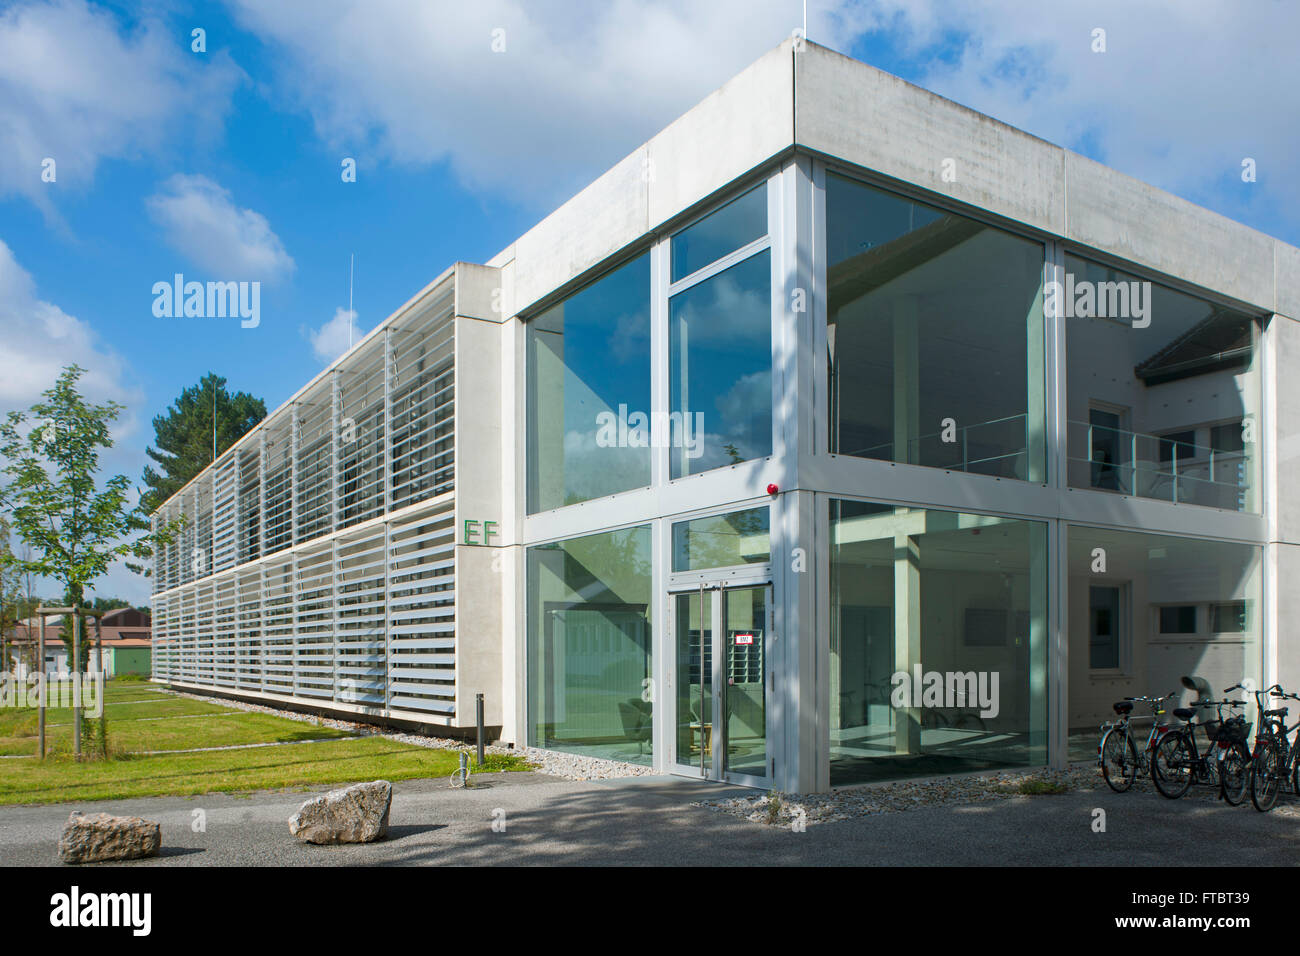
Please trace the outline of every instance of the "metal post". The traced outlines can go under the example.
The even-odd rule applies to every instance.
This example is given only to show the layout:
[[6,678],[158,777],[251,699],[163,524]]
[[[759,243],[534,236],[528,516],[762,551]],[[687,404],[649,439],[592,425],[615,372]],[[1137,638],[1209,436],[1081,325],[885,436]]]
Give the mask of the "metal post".
[[74,733],[74,757],[79,760],[81,756],[81,737],[82,717],[80,683],[78,676],[80,665],[80,608],[75,606],[72,610],[73,640],[73,669],[72,673],[73,687]]
[[481,768],[484,764],[484,697],[483,693],[476,693],[476,700],[477,753],[477,766]]
[[38,716],[39,756],[42,761],[46,753],[46,726],[45,713],[48,688],[48,677],[45,666],[45,640],[46,618],[44,614],[40,614],[38,662],[40,681],[40,692]]
[[1135,496],[1139,495],[1138,486],[1138,434],[1132,431],[1130,444],[1131,472],[1131,483],[1130,494]]
[[99,689],[100,698],[98,702],[100,710],[100,740],[101,756],[107,760],[106,712],[105,693],[107,677],[107,669],[104,661],[102,639],[102,617],[95,616],[96,640],[101,678]]

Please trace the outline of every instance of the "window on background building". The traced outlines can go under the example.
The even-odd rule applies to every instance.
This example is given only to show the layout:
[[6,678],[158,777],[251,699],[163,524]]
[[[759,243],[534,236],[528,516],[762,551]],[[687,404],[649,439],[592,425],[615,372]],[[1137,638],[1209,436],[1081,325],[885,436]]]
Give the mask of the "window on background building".
[[826,179],[830,448],[833,453],[1042,482],[1046,476],[1045,325],[1042,298],[1044,246],[976,221],[830,173]]
[[1115,586],[1094,586],[1089,589],[1089,610],[1090,620],[1089,643],[1089,666],[1095,670],[1118,669],[1121,665],[1121,652],[1126,630],[1124,623],[1122,589]]
[[652,763],[652,718],[651,533],[648,525],[529,548],[527,554],[528,745],[642,764]]
[[527,323],[527,451],[528,511],[533,513],[650,485],[651,476],[650,265],[648,252],[614,270]]
[[[1077,256],[1066,255],[1066,278],[1059,299],[1065,317],[1067,354],[1069,485],[1240,511],[1259,511],[1256,443],[1260,390],[1256,357],[1260,322],[1248,315]],[[1099,423],[1096,405],[1125,408],[1124,422]]]
[[677,572],[726,567],[757,563],[767,563],[770,559],[769,529],[770,508],[764,507],[688,520],[673,524],[673,550],[672,571]]
[[831,501],[830,772],[832,786],[889,778],[1046,763],[1046,677],[1047,527],[1041,522],[846,501]]
[[[1113,716],[1112,703],[1128,696],[1161,696],[1175,691],[1182,695],[1176,707],[1190,703],[1195,695],[1185,696],[1181,677],[1203,678],[1213,688],[1225,688],[1248,678],[1261,679],[1261,637],[1254,612],[1262,596],[1259,546],[1071,525],[1069,532],[1068,594],[1069,726],[1071,759],[1096,757],[1096,726]],[[1103,658],[1097,655],[1110,644],[1098,640],[1099,631],[1117,635],[1123,652]],[[1118,619],[1118,625],[1099,625],[1098,609]],[[1105,572],[1096,571],[1098,549],[1105,555]]]
[[[675,293],[669,300],[669,342],[670,412],[676,436],[671,440],[670,475],[674,479],[772,454],[772,288],[770,248],[762,247],[744,259]],[[767,236],[767,188],[763,184],[672,237],[671,246],[674,279],[688,278],[718,260]]]
[[1164,634],[1195,634],[1197,630],[1197,605],[1174,605],[1159,607],[1159,633]]

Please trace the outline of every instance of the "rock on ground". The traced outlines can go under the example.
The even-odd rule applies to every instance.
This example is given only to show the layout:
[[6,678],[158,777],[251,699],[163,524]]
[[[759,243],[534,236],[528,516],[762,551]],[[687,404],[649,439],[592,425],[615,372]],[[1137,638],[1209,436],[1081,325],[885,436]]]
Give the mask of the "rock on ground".
[[81,863],[142,858],[157,855],[161,842],[159,823],[138,817],[117,817],[102,813],[87,816],[78,811],[73,811],[60,837],[58,847],[61,860],[66,863]]
[[332,791],[324,795],[305,802],[289,821],[290,833],[303,842],[317,844],[368,843],[387,836],[393,785],[387,781],[379,780]]

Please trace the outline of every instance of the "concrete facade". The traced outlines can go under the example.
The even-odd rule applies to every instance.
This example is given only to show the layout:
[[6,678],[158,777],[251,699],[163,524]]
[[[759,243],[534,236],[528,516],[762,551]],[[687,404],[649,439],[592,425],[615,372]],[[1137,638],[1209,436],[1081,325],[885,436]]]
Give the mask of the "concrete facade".
[[[655,767],[683,770],[669,698],[677,679],[669,597],[689,585],[670,565],[674,524],[727,510],[769,507],[772,624],[765,664],[767,778],[741,780],[795,792],[830,787],[831,678],[830,501],[852,499],[1040,522],[1045,530],[1046,576],[1034,639],[1048,659],[1031,692],[1047,704],[1028,732],[1055,766],[1066,762],[1081,699],[1070,635],[1088,615],[1070,601],[1070,528],[1126,529],[1257,547],[1262,570],[1259,672],[1240,676],[1292,686],[1300,677],[1291,626],[1300,616],[1286,583],[1300,568],[1300,512],[1291,493],[1300,442],[1300,385],[1280,372],[1300,357],[1300,250],[824,48],[790,40],[771,51],[483,265],[458,263],[251,432],[161,510],[164,515],[222,513],[223,468],[255,449],[261,465],[260,514],[227,494],[231,526],[259,529],[251,551],[235,539],[223,564],[218,529],[160,554],[155,599],[155,679],[464,731],[473,725],[476,693],[485,695],[486,721],[504,740],[530,744],[529,549],[615,529],[650,528]],[[827,444],[827,328],[826,176],[839,173],[1042,243],[1046,281],[1064,277],[1066,255],[1077,255],[1254,317],[1261,329],[1256,353],[1259,431],[1257,508],[1232,510],[1073,487],[1064,479],[1070,466],[1066,319],[1048,317],[1041,329],[1045,481],[1022,481],[895,461],[830,454]],[[668,303],[683,287],[669,276],[672,236],[753,186],[767,189],[772,323],[772,453],[680,479],[670,478],[668,451],[654,451],[648,485],[529,514],[527,505],[528,324],[608,270],[644,253],[651,264],[651,406],[668,409]],[[269,551],[266,518],[267,435],[290,435],[297,451],[317,393],[332,395],[324,419],[339,428],[347,413],[344,389],[380,355],[385,437],[400,419],[392,365],[404,335],[447,337],[455,392],[444,423],[453,437],[454,478],[399,496],[393,439],[384,438],[375,514],[350,524],[337,498],[359,465],[336,440],[327,449],[332,518]],[[441,612],[395,571],[434,564],[451,568]],[[322,603],[301,585],[282,586],[280,567],[299,578],[322,554],[333,595]],[[348,583],[352,564],[382,571],[382,581],[354,601]],[[306,463],[297,456],[289,464],[294,529]],[[349,543],[369,535],[368,562],[349,564]],[[422,317],[435,297],[447,314],[431,326]],[[256,578],[257,607],[243,599]]]

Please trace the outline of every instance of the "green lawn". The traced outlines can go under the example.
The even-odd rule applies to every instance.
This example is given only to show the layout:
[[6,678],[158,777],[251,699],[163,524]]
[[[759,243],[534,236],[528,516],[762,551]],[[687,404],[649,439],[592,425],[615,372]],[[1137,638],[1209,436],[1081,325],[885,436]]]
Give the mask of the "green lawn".
[[[0,805],[98,801],[144,796],[187,795],[342,784],[378,779],[447,778],[459,763],[456,752],[422,748],[379,737],[256,749],[221,751],[76,763],[70,758],[4,760],[0,766]],[[529,770],[525,761],[515,756],[489,755],[486,772]]]
[[[0,805],[115,799],[139,796],[184,795],[335,784],[382,778],[393,780],[448,776],[459,765],[455,752],[417,747],[378,737],[354,738],[348,732],[269,714],[241,711],[208,702],[177,697],[152,685],[112,686],[105,691],[110,760],[91,759],[78,763],[72,758],[72,712],[68,709],[47,709],[47,759],[0,759]],[[0,756],[37,753],[37,713],[31,709],[4,708],[0,710]],[[283,743],[276,747],[148,756],[142,752],[258,743]],[[486,772],[528,769],[528,763],[515,756],[488,756]],[[323,738],[340,738],[316,744],[295,743]]]
[[[208,715],[159,720],[115,719],[109,706],[109,738],[111,747],[118,755],[147,751],[170,750],[352,736],[348,732],[265,714],[225,710],[222,716]],[[70,724],[47,727],[47,746],[50,753],[67,753],[72,751],[72,729]],[[0,736],[0,755],[35,753],[37,742],[35,736]]]
[[[253,716],[211,703],[162,695],[142,703],[114,703],[106,696],[104,710],[108,720],[110,742],[116,745],[120,737],[124,745],[134,749],[166,749],[152,746],[130,746],[135,734],[147,727],[160,728],[164,725],[187,722],[182,720],[139,720],[139,718],[180,717],[238,713],[242,716]],[[37,747],[38,717],[35,709],[0,708],[0,754],[17,753],[35,753]],[[65,739],[70,746],[74,716],[71,708],[48,708],[46,714],[48,747],[57,748]],[[223,717],[209,723],[215,728],[223,721],[238,720],[238,717]],[[301,723],[273,717],[295,727],[303,727]],[[24,750],[17,741],[28,740]],[[209,746],[205,742],[188,746]],[[82,717],[90,722],[99,718]]]

